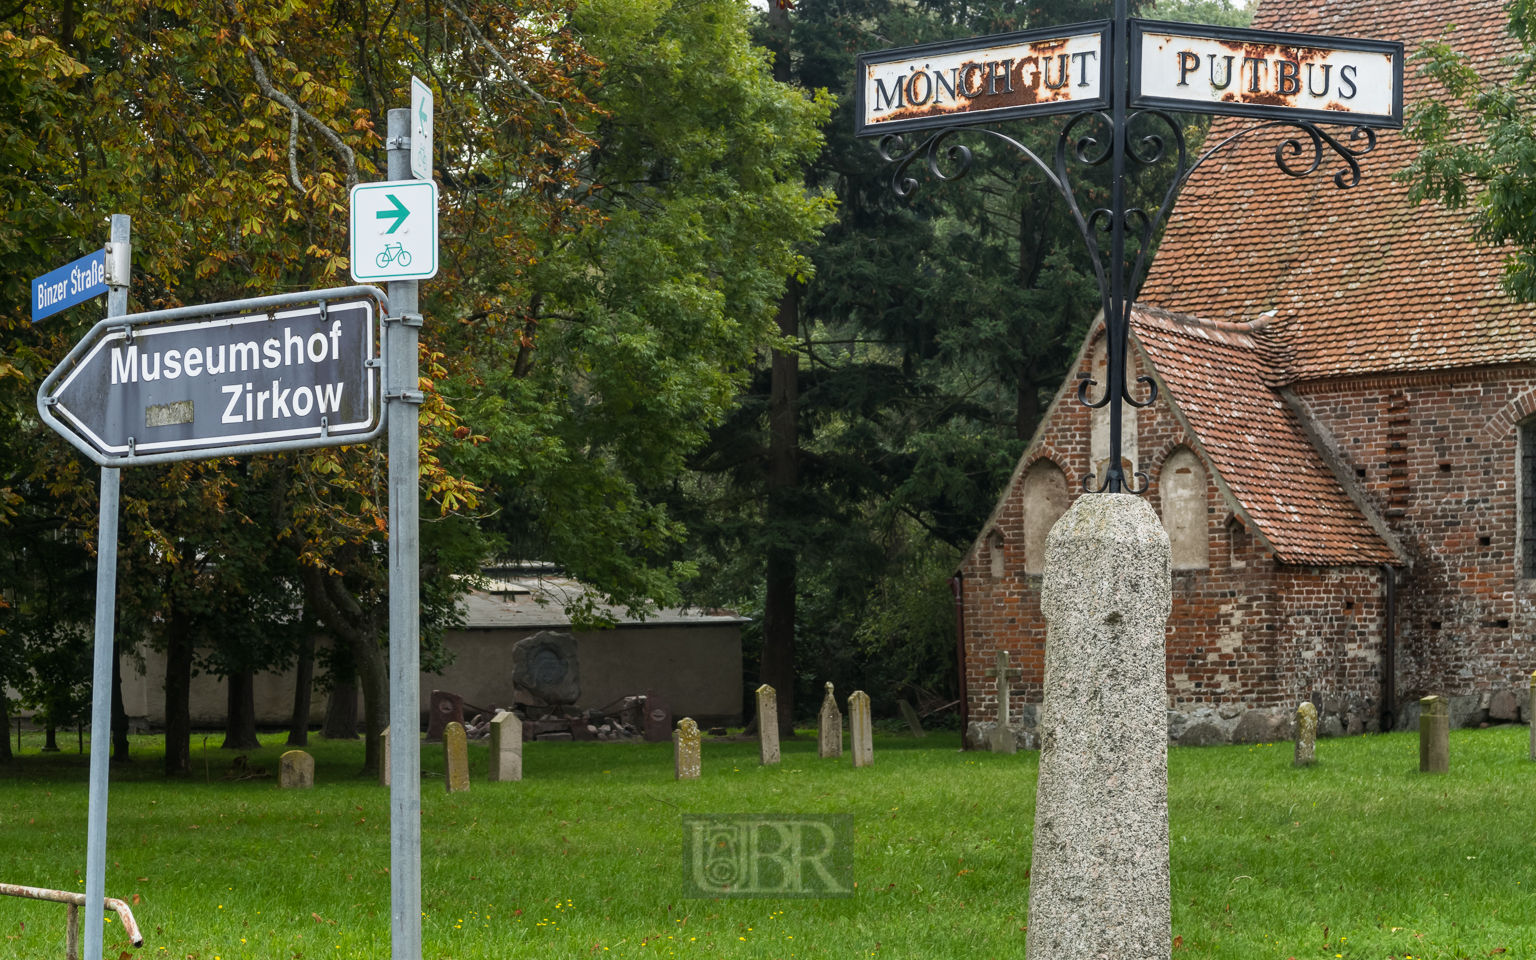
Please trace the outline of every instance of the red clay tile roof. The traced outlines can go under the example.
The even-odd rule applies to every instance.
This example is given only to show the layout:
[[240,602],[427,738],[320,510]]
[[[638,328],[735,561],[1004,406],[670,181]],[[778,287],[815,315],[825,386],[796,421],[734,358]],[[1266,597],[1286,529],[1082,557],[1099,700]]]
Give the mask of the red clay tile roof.
[[[1352,189],[1338,189],[1333,182],[1334,161],[1303,180],[1288,177],[1275,168],[1272,151],[1284,135],[1264,134],[1227,156],[1207,162],[1186,187],[1173,213],[1141,299],[1176,312],[1219,320],[1246,321],[1275,308],[1274,337],[1288,346],[1292,357],[1283,378],[1294,381],[1393,371],[1455,368],[1536,360],[1536,308],[1511,302],[1499,289],[1502,251],[1472,244],[1466,212],[1451,212],[1436,204],[1409,207],[1406,186],[1391,178],[1408,164],[1417,148],[1396,131],[1381,131],[1376,149],[1362,160],[1362,181]],[[1512,49],[1500,0],[1383,3],[1376,0],[1264,0],[1257,13],[1254,27],[1405,41],[1409,52],[1455,23],[1451,43],[1484,70]],[[1405,88],[1408,108],[1437,89],[1407,65]],[[1253,121],[1218,119],[1206,141],[1211,145]]]
[[1244,507],[1281,562],[1319,566],[1394,563],[1397,559],[1345,491],[1306,435],[1295,413],[1273,388],[1280,385],[1289,353],[1267,324],[1212,323],[1147,307],[1133,311],[1133,333],[1177,408],[1184,415],[1222,479]]

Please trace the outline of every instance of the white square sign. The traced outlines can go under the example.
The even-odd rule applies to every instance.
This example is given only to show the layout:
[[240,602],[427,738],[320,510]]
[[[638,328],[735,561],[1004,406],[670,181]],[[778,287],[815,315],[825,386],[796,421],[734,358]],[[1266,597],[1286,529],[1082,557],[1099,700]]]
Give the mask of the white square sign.
[[438,268],[437,217],[438,190],[435,181],[429,180],[390,181],[358,184],[351,190],[351,276],[358,281],[425,279],[435,276]]
[[411,172],[418,180],[433,180],[433,93],[425,83],[413,75],[411,79],[412,98],[411,115]]

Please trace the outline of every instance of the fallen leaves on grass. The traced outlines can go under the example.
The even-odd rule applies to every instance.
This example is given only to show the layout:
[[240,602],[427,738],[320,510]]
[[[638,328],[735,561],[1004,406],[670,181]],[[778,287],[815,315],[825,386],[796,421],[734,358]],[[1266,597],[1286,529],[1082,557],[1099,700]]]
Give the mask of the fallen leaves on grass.
[[325,923],[333,925],[337,924],[337,920],[323,918],[320,914],[311,912],[313,919],[318,923]]

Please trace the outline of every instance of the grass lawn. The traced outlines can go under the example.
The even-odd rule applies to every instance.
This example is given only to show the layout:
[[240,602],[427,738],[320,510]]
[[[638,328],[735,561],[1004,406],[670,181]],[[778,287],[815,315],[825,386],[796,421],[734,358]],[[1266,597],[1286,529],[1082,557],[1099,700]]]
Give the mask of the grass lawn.
[[[758,958],[888,956],[930,959],[1023,957],[1037,755],[960,754],[955,733],[920,739],[877,735],[875,767],[855,772],[848,761],[819,760],[812,739],[786,743],[780,767],[760,768],[754,744],[705,744],[703,780],[674,782],[670,745],[528,744],[522,783],[487,784],[485,746],[472,743],[473,790],[450,798],[437,775],[423,780],[424,956],[428,958],[701,957]],[[1528,762],[1526,727],[1452,732],[1452,772],[1442,778],[1417,774],[1417,735],[1397,734],[1319,741],[1316,768],[1292,770],[1290,744],[1172,750],[1170,768],[1174,957],[1302,958],[1536,957],[1536,763]],[[313,741],[318,786],[309,792],[278,792],[273,779],[221,782],[231,758],[210,740],[211,785],[204,782],[200,737],[194,746],[196,779],[170,784],[161,779],[158,738],[135,737],[133,765],[113,768],[107,894],[131,898],[148,945],[130,956],[201,960],[388,957],[387,792],[357,776],[361,744]],[[681,813],[853,813],[858,893],[852,900],[683,900]],[[58,888],[82,887],[87,772],[71,741],[63,754],[39,755],[40,737],[28,737],[25,755],[0,771],[0,881]],[[63,907],[0,897],[0,958],[61,957]],[[274,770],[284,737],[276,734],[250,762]],[[115,924],[108,926],[108,957],[118,958],[128,947]],[[423,770],[441,773],[441,749],[426,747]]]

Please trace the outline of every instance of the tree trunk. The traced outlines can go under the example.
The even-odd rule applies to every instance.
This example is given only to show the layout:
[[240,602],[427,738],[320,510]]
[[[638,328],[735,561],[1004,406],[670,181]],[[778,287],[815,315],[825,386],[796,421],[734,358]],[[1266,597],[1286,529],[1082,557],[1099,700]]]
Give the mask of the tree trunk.
[[326,715],[321,734],[322,738],[334,740],[356,739],[358,714],[357,689],[352,681],[338,681],[334,683],[329,696]]
[[[347,644],[356,669],[365,711],[365,761],[362,773],[377,773],[380,768],[382,731],[389,723],[389,679],[386,653],[380,643],[378,625],[388,601],[364,610],[339,577],[330,575],[315,566],[305,565],[302,570],[306,599],[310,608],[334,636]],[[351,737],[356,735],[356,691],[354,687],[353,696]],[[329,737],[330,710],[322,736]],[[402,717],[411,721],[410,730],[415,730],[416,720]]]
[[130,762],[128,731],[128,719],[124,704],[122,690],[122,673],[121,656],[114,648],[113,673],[111,703],[112,762]]
[[191,776],[189,698],[194,646],[190,623],[185,616],[173,608],[167,620],[167,640],[165,690],[165,753],[164,768],[166,776]]
[[[781,736],[793,733],[795,672],[796,555],[790,546],[773,546],[767,552],[765,602],[760,679],[775,690]],[[798,388],[798,354],[773,351],[772,378],[768,415],[770,434],[768,473],[768,519],[770,536],[777,535],[779,526],[790,519],[789,499],[799,480],[797,416]],[[792,278],[779,305],[778,324],[781,336],[797,336],[799,287]]]
[[1039,420],[1041,413],[1039,398],[1039,387],[1026,370],[1020,369],[1018,373],[1018,382],[1016,398],[1016,422],[1015,426],[1017,439],[1029,441],[1032,437]]
[[256,733],[256,724],[254,700],[254,673],[249,670],[229,675],[227,682],[226,738],[220,749],[233,750],[258,750],[261,745]]
[[14,758],[10,740],[9,711],[9,698],[5,695],[3,683],[0,683],[0,721],[3,721],[3,727],[0,727],[0,763],[9,762]]
[[[364,640],[354,643],[352,648],[353,658],[357,668],[364,708],[365,754],[364,772],[377,772],[380,768],[383,729],[389,725],[389,680],[386,654],[376,635],[368,634]],[[409,727],[400,731],[403,737],[415,732],[419,721],[417,717],[401,718]]]
[[315,637],[307,631],[301,640],[296,669],[295,688],[292,717],[287,742],[289,746],[301,747],[308,745],[308,726],[311,712]]

